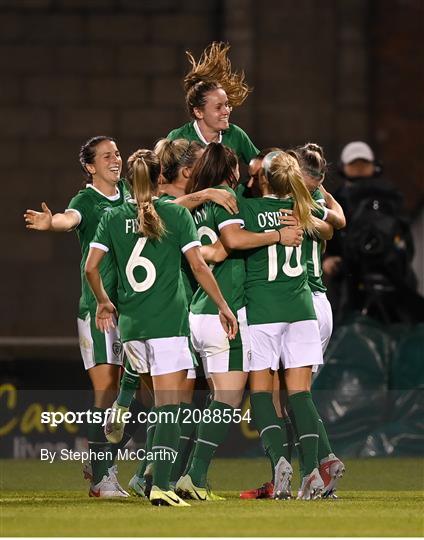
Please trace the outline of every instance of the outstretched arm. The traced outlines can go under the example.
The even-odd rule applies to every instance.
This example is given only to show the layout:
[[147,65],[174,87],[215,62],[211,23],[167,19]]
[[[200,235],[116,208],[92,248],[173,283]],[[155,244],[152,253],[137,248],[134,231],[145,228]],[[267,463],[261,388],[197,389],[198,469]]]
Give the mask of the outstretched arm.
[[236,318],[228,306],[211,271],[205,262],[201,255],[199,247],[196,246],[191,248],[184,253],[195,278],[203,289],[218,307],[220,321],[227,335],[228,339],[234,339],[238,330],[238,326]]
[[80,223],[80,216],[78,212],[74,211],[68,211],[64,213],[57,213],[53,215],[45,202],[41,203],[42,211],[40,212],[34,210],[28,209],[24,215],[27,229],[39,230],[42,231],[65,232],[73,230]]
[[116,316],[116,309],[110,300],[104,288],[99,270],[101,262],[106,253],[104,250],[91,246],[87,259],[85,267],[85,274],[88,282],[92,290],[97,302],[96,321],[96,327],[103,332],[108,332],[110,329],[115,327],[114,320],[114,316]]
[[230,193],[228,191],[211,188],[207,188],[207,189],[182,196],[172,201],[187,208],[191,211],[209,201],[214,202],[222,207],[232,215],[238,213],[237,201],[235,197]]

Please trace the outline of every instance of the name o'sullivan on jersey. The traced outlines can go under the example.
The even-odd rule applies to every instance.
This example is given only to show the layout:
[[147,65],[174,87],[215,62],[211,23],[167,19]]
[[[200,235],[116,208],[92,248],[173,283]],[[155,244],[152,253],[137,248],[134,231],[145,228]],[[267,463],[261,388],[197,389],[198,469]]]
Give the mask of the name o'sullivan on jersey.
[[[108,451],[95,451],[91,449],[86,451],[77,451],[70,449],[61,449],[60,452],[56,451],[51,451],[46,448],[40,448],[40,460],[52,463],[56,460],[65,461],[78,461],[82,462],[94,460],[113,460],[112,452]],[[168,447],[166,448],[159,448],[153,451],[147,451],[144,449],[131,450],[127,448],[118,450],[116,457],[118,460],[141,461],[146,459],[149,461],[170,461],[174,464],[177,457],[178,452]]]

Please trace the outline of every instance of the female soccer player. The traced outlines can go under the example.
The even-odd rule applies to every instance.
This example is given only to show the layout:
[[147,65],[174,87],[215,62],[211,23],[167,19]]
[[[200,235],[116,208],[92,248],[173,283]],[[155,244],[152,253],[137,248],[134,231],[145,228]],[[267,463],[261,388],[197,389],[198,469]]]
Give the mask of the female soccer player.
[[[289,402],[293,411],[305,465],[304,492],[318,497],[324,486],[319,475],[317,457],[318,417],[310,392],[312,366],[323,363],[319,331],[307,278],[305,255],[301,246],[295,249],[282,246],[271,246],[268,250],[262,249],[248,254],[246,268],[247,313],[251,338],[252,354],[250,379],[252,412],[264,443],[275,464],[277,459],[281,460],[281,428],[272,403],[273,375],[282,360]],[[298,162],[283,151],[269,153],[263,160],[263,174],[259,175],[262,198],[245,200],[241,209],[247,229],[259,231],[278,226],[280,214],[287,208],[293,209],[306,232],[313,232],[315,228],[312,211],[317,208],[304,184]],[[291,467],[283,461],[285,473],[281,491],[275,486],[274,495],[285,498],[290,496]]]
[[[308,143],[294,151],[294,155],[297,159],[301,168],[304,181],[313,198],[318,203],[326,206],[326,220],[338,229],[343,228],[346,223],[345,217],[341,207],[322,185],[326,171],[326,162],[322,148],[318,144]],[[307,235],[302,246],[306,251],[308,283],[312,293],[313,302],[319,328],[323,355],[327,347],[331,337],[333,325],[332,309],[326,295],[326,288],[322,280],[322,266],[321,255],[325,248],[325,243],[317,237]],[[319,472],[324,483],[322,497],[333,497],[339,479],[343,476],[345,469],[344,465],[333,453],[322,419],[319,417],[318,431],[319,435],[318,444],[318,452]],[[303,498],[304,493],[303,482],[298,497]]]
[[[88,140],[80,149],[79,160],[87,179],[86,185],[70,202],[64,213],[52,214],[46,203],[42,202],[42,212],[27,210],[24,216],[28,229],[59,232],[76,231],[82,249],[81,276],[82,292],[79,305],[78,322],[78,331],[82,358],[94,389],[94,404],[90,411],[104,414],[105,410],[110,406],[117,391],[122,360],[122,347],[118,331],[114,330],[105,335],[97,330],[95,323],[96,301],[84,276],[84,267],[91,241],[102,216],[112,208],[120,206],[130,196],[121,178],[122,160],[115,141],[111,137],[97,136]],[[128,495],[119,485],[116,478],[116,470],[109,459],[92,459],[92,482],[89,494],[96,497],[123,497]],[[98,452],[104,452],[110,449],[101,424],[89,422],[87,426],[89,446],[93,456]],[[102,265],[101,272],[104,284],[109,296],[115,301],[116,297],[116,271],[110,257],[106,257]]]
[[[331,335],[332,319],[330,305],[325,305],[321,295],[325,289],[320,277],[318,280],[318,265],[317,261],[321,254],[321,245],[325,243],[318,234],[313,237],[306,235],[301,249],[306,253],[307,262],[308,282],[313,294],[313,300],[319,326],[323,350],[324,352]],[[309,143],[304,146],[295,150],[288,151],[300,164],[304,181],[314,200],[320,204],[324,202],[324,197],[318,189],[322,182],[325,174],[326,164],[321,147]],[[331,452],[328,445],[328,439],[321,422],[318,456],[320,463],[319,471],[324,481],[323,497],[328,495],[334,487],[337,471],[334,459],[325,459]],[[288,417],[283,418],[283,409],[280,402],[280,382],[277,371],[274,375],[274,393],[273,400],[285,441],[284,445],[287,451],[284,456],[290,461],[291,450],[292,427]],[[334,227],[339,228],[343,227],[345,222],[343,212],[340,206],[332,197],[327,196],[330,208],[326,208],[322,217]],[[274,490],[273,482],[267,482],[262,487],[240,493],[241,498],[270,498]],[[252,180],[259,184],[259,177],[263,174],[262,161],[267,152],[263,151],[248,165]],[[321,237],[329,239],[332,231],[323,230],[321,225]],[[297,497],[301,498],[303,494],[301,489]],[[321,452],[323,448],[328,450],[326,454]],[[316,227],[320,222],[315,222]],[[316,244],[320,247],[318,251]]]
[[[213,272],[230,307],[237,316],[240,332],[234,341],[229,342],[219,325],[216,309],[201,289],[197,290],[193,298],[190,309],[190,325],[193,344],[202,357],[205,370],[212,378],[214,390],[214,398],[207,411],[213,422],[201,421],[194,453],[188,472],[177,482],[176,489],[181,494],[200,500],[211,500],[207,488],[207,473],[210,462],[216,449],[225,439],[234,410],[241,401],[249,369],[249,356],[250,346],[246,318],[244,286],[245,275],[243,257],[239,254],[231,254],[221,263],[214,266]],[[215,204],[206,204],[195,212],[194,219],[201,240],[214,243],[219,238],[226,238],[228,250],[237,247],[246,249],[272,245],[280,241],[288,241],[277,231],[255,234],[242,230],[243,221],[238,215],[234,216]],[[234,151],[218,143],[210,143],[202,156],[195,165],[192,174],[194,192],[209,187],[226,190],[233,193],[232,188],[236,186],[239,177],[237,156]],[[289,231],[296,245],[300,243],[302,233],[297,231]]]
[[196,278],[205,292],[217,306],[220,323],[227,339],[233,340],[237,332],[237,322],[222,295],[210,270],[201,257],[199,249],[200,243],[191,217],[187,210],[175,204],[153,199],[161,168],[159,159],[153,151],[139,150],[128,159],[128,179],[132,187],[135,199],[104,215],[92,242],[86,264],[86,275],[97,301],[96,324],[101,331],[108,331],[114,327],[114,316],[116,309],[104,288],[99,270],[106,253],[110,252],[118,273],[118,291],[117,306],[119,313],[119,325],[125,351],[134,369],[141,373],[150,371],[153,381],[156,412],[158,419],[151,450],[171,455],[157,458],[153,470],[153,486],[150,493],[150,502],[157,505],[183,506],[188,505],[169,489],[169,477],[173,459],[178,449],[179,429],[177,414],[180,402],[180,391],[186,379],[188,369],[194,367],[188,344],[188,311],[180,269],[181,265],[181,251],[185,255]]
[[211,142],[219,142],[233,149],[239,158],[248,164],[251,158],[258,154],[258,150],[244,131],[236,125],[228,123],[232,108],[240,106],[248,96],[250,89],[244,81],[245,77],[244,73],[231,72],[231,63],[228,57],[229,45],[213,42],[203,53],[197,63],[191,53],[187,52],[188,59],[192,67],[184,79],[185,98],[187,109],[192,121],[170,132],[166,138],[173,139],[183,138],[189,140],[195,140],[207,145]]

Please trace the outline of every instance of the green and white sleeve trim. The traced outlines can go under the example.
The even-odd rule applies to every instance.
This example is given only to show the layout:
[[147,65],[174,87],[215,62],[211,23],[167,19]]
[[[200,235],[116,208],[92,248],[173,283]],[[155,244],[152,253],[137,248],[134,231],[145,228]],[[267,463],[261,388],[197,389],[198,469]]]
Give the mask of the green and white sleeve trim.
[[324,214],[322,218],[323,221],[326,221],[328,216],[328,208],[324,206],[323,209]]
[[224,228],[225,226],[235,224],[240,224],[241,227],[244,227],[245,224],[243,219],[230,219],[224,221],[219,224],[218,225],[218,229],[220,230]]
[[189,250],[194,247],[201,247],[201,242],[199,241],[192,241],[181,248],[181,250],[183,254]]
[[79,218],[79,221],[75,228],[81,223],[82,219],[82,215],[79,210],[72,208],[67,208],[66,210],[65,208],[65,213],[69,212],[73,212],[77,214]]
[[105,252],[108,252],[110,248],[100,243],[96,242],[91,242],[90,244],[90,248],[93,247],[93,248],[97,248]]

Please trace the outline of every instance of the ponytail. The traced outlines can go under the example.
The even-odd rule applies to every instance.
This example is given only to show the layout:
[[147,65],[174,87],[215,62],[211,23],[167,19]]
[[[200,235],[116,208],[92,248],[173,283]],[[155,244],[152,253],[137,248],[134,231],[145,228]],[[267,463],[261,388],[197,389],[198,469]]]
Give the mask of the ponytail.
[[160,163],[156,154],[149,150],[138,150],[130,156],[127,163],[128,169],[128,177],[138,209],[138,232],[142,235],[150,239],[160,240],[166,231],[165,227],[162,220],[155,209],[152,198],[157,185],[160,173]]
[[323,181],[327,170],[327,164],[322,147],[314,143],[306,143],[304,146],[300,147],[295,150],[299,164],[301,168],[302,172],[314,178],[314,179]]
[[312,198],[304,182],[298,161],[291,155],[282,151],[277,152],[272,152],[266,155],[263,161],[263,167],[264,173],[274,193],[281,198],[288,196],[292,196],[294,200],[294,212],[299,220],[300,226],[309,233],[314,233],[315,231],[311,212],[319,207]]

